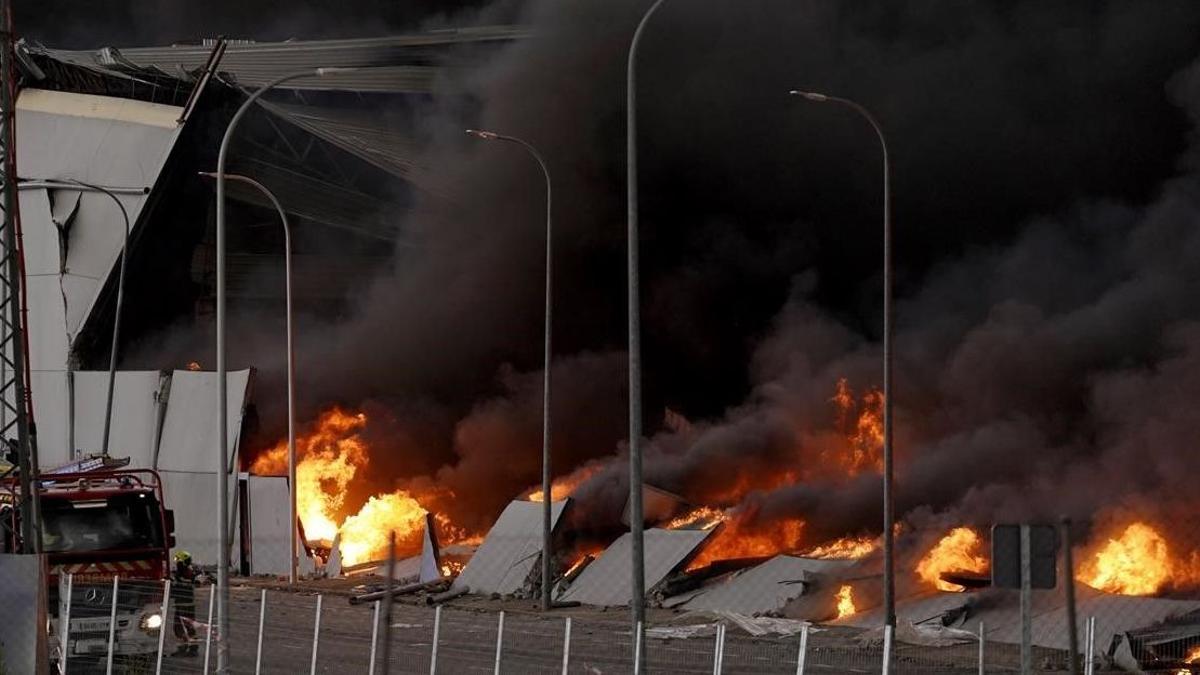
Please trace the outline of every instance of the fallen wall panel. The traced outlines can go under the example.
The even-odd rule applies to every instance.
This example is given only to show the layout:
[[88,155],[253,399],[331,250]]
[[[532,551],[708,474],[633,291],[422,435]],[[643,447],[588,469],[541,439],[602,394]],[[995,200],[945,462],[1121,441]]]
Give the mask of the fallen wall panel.
[[[606,549],[601,556],[587,567],[560,598],[565,601],[577,601],[585,604],[603,606],[626,605],[632,601],[631,560],[631,536],[627,532]],[[714,530],[669,530],[656,528],[644,531],[644,567],[645,589],[647,595],[671,573],[687,561],[711,535]]]
[[[469,587],[472,593],[490,593],[513,594],[522,588],[542,550],[542,502],[513,501],[504,510],[488,533],[474,556],[453,583],[453,590]],[[552,503],[551,524],[552,530],[557,524],[567,504],[565,500]]]

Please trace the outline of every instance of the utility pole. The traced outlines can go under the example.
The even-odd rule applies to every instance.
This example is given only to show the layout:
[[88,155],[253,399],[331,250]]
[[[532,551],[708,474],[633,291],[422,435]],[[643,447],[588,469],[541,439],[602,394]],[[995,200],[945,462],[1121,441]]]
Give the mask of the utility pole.
[[29,390],[28,336],[25,331],[25,308],[24,267],[18,202],[15,136],[15,107],[17,96],[17,80],[11,0],[0,0],[0,208],[3,212],[0,218],[0,293],[0,362],[0,408],[4,408],[0,420],[0,437],[8,448],[16,450],[19,467],[22,552],[41,552],[40,512],[36,477],[38,469],[35,428]]

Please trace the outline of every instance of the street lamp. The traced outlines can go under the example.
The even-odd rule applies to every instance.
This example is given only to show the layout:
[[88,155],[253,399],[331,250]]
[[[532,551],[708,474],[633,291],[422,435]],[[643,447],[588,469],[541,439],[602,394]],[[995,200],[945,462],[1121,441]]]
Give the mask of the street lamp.
[[544,612],[550,610],[552,605],[551,592],[551,556],[552,548],[551,533],[552,529],[551,474],[551,349],[552,323],[552,188],[550,175],[545,161],[533,145],[519,138],[487,131],[468,129],[465,133],[483,140],[509,142],[523,147],[538,164],[544,176],[546,193],[545,240],[544,359],[542,453],[543,550],[541,570],[542,576],[541,601]]
[[[297,492],[295,426],[295,374],[292,263],[292,245],[289,222],[285,211],[276,197],[268,188],[252,178],[237,174],[225,174],[226,179],[247,184],[261,192],[271,203],[278,213],[284,234],[285,264],[286,344],[287,378],[289,512],[290,532],[289,538],[291,554],[289,562],[289,584],[296,584],[299,548],[298,535],[299,525],[297,507]],[[217,174],[210,172],[199,172],[203,177],[216,178]]]
[[357,70],[356,68],[317,68],[290,73],[276,78],[249,95],[232,117],[223,136],[219,150],[216,172],[216,354],[218,385],[218,503],[217,507],[218,529],[217,612],[218,616],[217,673],[228,673],[230,629],[228,611],[229,596],[230,536],[228,487],[229,468],[227,420],[227,391],[225,329],[226,299],[225,188],[228,147],[235,129],[249,108],[266,92],[286,82],[307,77],[319,77]]
[[636,59],[638,47],[648,21],[665,0],[656,0],[645,13],[637,26],[630,45],[627,63],[627,277],[629,411],[629,470],[632,595],[631,604],[635,651],[634,674],[641,672],[642,661],[641,646],[645,617],[645,601],[643,515],[642,390],[640,323],[639,236],[637,183],[636,82]]
[[[101,454],[108,457],[118,347],[126,271],[127,248],[130,234],[130,223],[127,210],[116,194],[143,195],[149,194],[149,188],[127,188],[98,186],[74,179],[68,178],[59,180],[39,180],[23,181],[18,184],[18,189],[68,189],[103,193],[113,201],[120,210],[124,223],[124,237],[121,249],[117,293],[111,342],[107,391]],[[74,453],[74,448],[69,448],[70,453]]]
[[877,136],[882,150],[883,192],[884,281],[883,382],[884,405],[883,458],[884,525],[883,532],[885,628],[894,630],[896,624],[895,603],[894,534],[895,516],[893,474],[893,398],[892,394],[894,321],[893,316],[893,281],[891,207],[890,176],[891,172],[887,142],[882,128],[873,115],[863,105],[851,100],[809,91],[791,90],[790,94],[818,103],[836,103],[850,108],[863,117],[870,124]]

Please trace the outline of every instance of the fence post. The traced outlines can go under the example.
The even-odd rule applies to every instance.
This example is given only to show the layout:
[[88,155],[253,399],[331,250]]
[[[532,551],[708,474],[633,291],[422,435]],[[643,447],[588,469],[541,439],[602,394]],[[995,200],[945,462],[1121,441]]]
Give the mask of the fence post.
[[634,675],[640,675],[642,660],[642,645],[643,625],[640,621],[636,623],[636,634],[634,638],[635,642],[634,647],[634,658],[633,671]]
[[430,671],[430,675],[436,675],[440,622],[442,606],[438,605],[435,610],[435,615],[431,653]]
[[106,668],[106,675],[112,675],[114,659],[116,615],[118,599],[119,583],[119,577],[114,575],[113,580],[111,610],[110,608],[110,619]]
[[210,587],[210,594],[207,618],[207,625],[205,643],[205,653],[203,663],[202,675],[207,675],[210,661],[210,651],[213,629],[214,602],[217,592],[217,586],[214,582]]
[[723,660],[726,631],[726,626],[723,624],[718,624],[714,656],[714,675],[720,675],[723,671]]
[[1086,662],[1085,675],[1094,675],[1095,669],[1095,615],[1088,618],[1086,639],[1087,651],[1087,658]]
[[984,623],[980,620],[978,630],[978,675],[985,675],[985,632]]
[[260,601],[260,614],[258,626],[258,630],[255,667],[255,674],[257,675],[261,672],[262,650],[264,627],[266,602],[267,596],[267,589],[263,588],[261,592]]
[[882,675],[889,675],[891,663],[891,654],[893,638],[893,633],[894,627],[889,624],[884,626],[884,639],[883,652]]
[[494,675],[499,675],[501,663],[505,613],[502,609],[499,614],[495,654],[495,658]]
[[161,675],[163,653],[166,633],[170,622],[168,621],[170,605],[170,599],[169,597],[171,582],[169,578],[164,580],[163,591],[163,599],[160,610],[161,622],[159,629],[159,635],[156,664],[155,675]]
[[310,669],[310,675],[315,675],[319,642],[319,633],[320,629],[322,604],[323,596],[318,593],[317,598],[313,638],[313,642]]
[[67,573],[59,587],[61,596],[65,585],[65,604],[61,604],[62,610],[59,617],[60,647],[60,660],[61,672],[66,673],[67,667],[69,644],[70,619],[73,583],[73,574]]
[[807,649],[807,645],[809,637],[809,624],[806,623],[801,630],[800,644],[797,659],[796,675],[804,675],[806,663]]
[[380,615],[381,601],[376,600],[374,604],[374,611],[368,673],[368,675],[374,675],[377,649],[378,632]]
[[565,621],[565,625],[563,649],[562,670],[562,675],[568,675],[568,674],[571,634],[571,617],[566,617]]

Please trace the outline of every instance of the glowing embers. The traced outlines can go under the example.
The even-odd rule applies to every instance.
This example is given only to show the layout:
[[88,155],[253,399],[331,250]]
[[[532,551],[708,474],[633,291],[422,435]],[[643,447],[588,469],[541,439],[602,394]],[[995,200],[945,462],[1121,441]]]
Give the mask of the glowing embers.
[[942,578],[944,574],[958,572],[983,573],[988,571],[989,566],[980,535],[970,527],[956,527],[938,541],[917,564],[916,571],[919,577],[924,581],[943,591],[964,591],[962,586],[946,581]]

